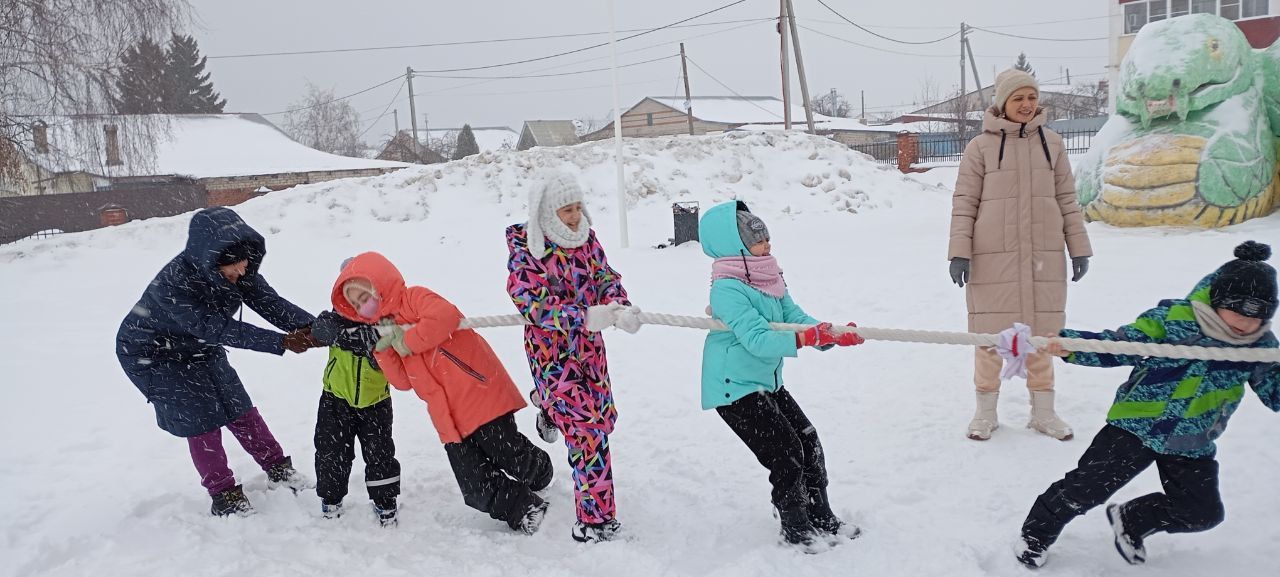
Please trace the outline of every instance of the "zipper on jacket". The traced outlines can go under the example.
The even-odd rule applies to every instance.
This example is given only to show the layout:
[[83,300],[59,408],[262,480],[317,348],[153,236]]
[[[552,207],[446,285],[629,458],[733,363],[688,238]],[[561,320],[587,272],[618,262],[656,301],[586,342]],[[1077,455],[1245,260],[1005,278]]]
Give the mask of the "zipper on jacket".
[[1004,154],[1006,138],[1007,134],[1005,129],[1001,128],[1001,136],[998,159],[998,169],[1002,169],[1002,162]]
[[324,390],[329,391],[329,393],[333,393],[333,386],[329,384],[329,377],[333,375],[333,370],[338,367],[338,357],[334,357],[329,359],[329,365],[324,366]]
[[1049,164],[1051,169],[1054,168],[1052,159],[1050,153],[1046,138],[1044,134],[1043,127],[1039,127],[1038,130],[1042,146],[1046,159]]
[[360,405],[360,394],[362,373],[363,359],[357,355],[352,355],[355,364],[356,374],[356,378],[354,398],[352,402],[356,405]]
[[442,347],[437,349],[448,359],[465,372],[482,383],[487,381],[486,377],[475,370],[460,359]]

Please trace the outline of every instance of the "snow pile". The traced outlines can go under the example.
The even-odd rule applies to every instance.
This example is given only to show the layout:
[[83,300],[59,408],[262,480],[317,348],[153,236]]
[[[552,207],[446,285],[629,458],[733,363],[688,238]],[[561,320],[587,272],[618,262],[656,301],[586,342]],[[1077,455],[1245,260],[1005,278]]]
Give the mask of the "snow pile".
[[[183,441],[156,429],[151,409],[121,372],[112,349],[117,325],[158,269],[183,247],[188,218],[175,217],[0,247],[0,281],[9,306],[0,307],[0,373],[7,377],[0,449],[0,576],[262,576],[579,575],[867,575],[1026,576],[1008,549],[1036,495],[1072,467],[1103,420],[1125,370],[1058,366],[1059,413],[1078,431],[1075,442],[1057,442],[1024,429],[1029,400],[1021,381],[1006,384],[1000,408],[1001,429],[985,444],[963,438],[973,407],[970,349],[880,342],[822,353],[808,349],[787,365],[787,386],[821,433],[835,511],[866,529],[863,538],[813,557],[778,546],[766,472],[714,413],[699,410],[702,331],[648,326],[635,335],[608,331],[609,361],[620,419],[610,439],[619,512],[630,540],[589,546],[572,543],[573,500],[564,446],[543,444],[557,464],[546,522],[532,538],[517,534],[465,506],[422,402],[410,393],[394,393],[396,453],[404,468],[400,527],[382,531],[368,507],[358,458],[342,519],[325,521],[315,494],[266,490],[265,476],[227,434],[229,461],[259,513],[247,519],[212,519]],[[910,180],[834,143],[797,134],[743,134],[627,141],[631,249],[619,246],[611,143],[478,156],[464,161],[276,192],[236,208],[268,241],[263,273],[283,296],[314,312],[325,309],[339,261],[361,250],[380,250],[399,265],[410,283],[430,285],[471,315],[510,314],[503,227],[523,220],[528,177],[545,168],[565,168],[581,175],[599,235],[634,302],[648,311],[699,315],[706,304],[710,263],[694,243],[660,251],[649,248],[671,235],[671,201],[745,199],[766,221],[793,297],[816,318],[881,327],[964,330],[964,295],[949,282],[945,257],[954,169],[924,173],[933,186]],[[1277,528],[1280,420],[1248,394],[1218,446],[1227,521],[1210,533],[1149,537],[1147,571],[1166,577],[1273,574]],[[1181,296],[1247,237],[1277,243],[1278,215],[1211,232],[1088,226],[1097,255],[1085,280],[1070,286],[1069,325],[1087,329],[1115,328],[1163,298]],[[231,360],[270,427],[301,471],[312,471],[315,414],[326,357],[323,351],[281,357],[231,350]],[[1073,523],[1054,547],[1047,572],[1067,577],[1115,574],[1131,569],[1114,553],[1104,512],[1099,508]],[[530,385],[519,328],[485,329],[484,333],[518,384]],[[1115,496],[1124,501],[1160,488],[1153,468]],[[532,439],[534,415],[525,409],[516,420]]]

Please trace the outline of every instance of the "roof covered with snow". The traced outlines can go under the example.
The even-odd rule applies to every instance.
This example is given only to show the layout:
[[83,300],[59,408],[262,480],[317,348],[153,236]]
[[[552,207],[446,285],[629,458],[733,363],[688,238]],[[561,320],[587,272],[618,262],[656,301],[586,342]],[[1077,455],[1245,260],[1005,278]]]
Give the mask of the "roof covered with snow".
[[[691,102],[695,118],[705,121],[744,125],[740,129],[751,130],[772,130],[781,129],[784,119],[785,108],[781,99],[770,96],[702,96],[693,98]],[[879,127],[862,124],[858,119],[833,117],[814,113],[815,129],[820,130],[895,132],[903,130],[916,131],[902,126]],[[685,99],[666,96],[662,97],[649,97],[649,99],[679,111],[685,110]],[[793,126],[805,127],[806,118],[803,105],[790,106]]]
[[[49,152],[33,155],[31,160],[50,172],[84,172],[107,177],[124,177],[174,175],[198,178],[245,176],[288,173],[400,168],[408,166],[404,163],[342,156],[313,149],[296,142],[259,114],[193,114],[189,115],[145,115],[52,117],[43,119],[48,125]],[[106,126],[114,126],[119,144],[121,165],[107,166]]]

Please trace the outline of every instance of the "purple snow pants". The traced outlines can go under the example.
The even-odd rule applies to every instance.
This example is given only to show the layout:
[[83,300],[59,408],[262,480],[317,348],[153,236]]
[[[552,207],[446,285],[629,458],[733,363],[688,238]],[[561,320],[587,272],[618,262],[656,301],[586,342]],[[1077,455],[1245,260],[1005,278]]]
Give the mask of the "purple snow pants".
[[[235,486],[235,478],[228,464],[227,456],[223,447],[221,429],[219,428],[187,439],[191,456],[195,466],[201,477],[201,483],[210,495],[215,495]],[[271,433],[255,406],[226,426],[241,445],[264,470],[281,461],[284,457],[282,449]]]

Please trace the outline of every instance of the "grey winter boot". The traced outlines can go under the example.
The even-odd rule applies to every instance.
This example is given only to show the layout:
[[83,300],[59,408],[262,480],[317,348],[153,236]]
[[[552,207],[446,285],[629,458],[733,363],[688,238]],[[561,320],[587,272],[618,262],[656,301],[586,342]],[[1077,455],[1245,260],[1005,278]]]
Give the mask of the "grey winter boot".
[[976,391],[976,408],[974,416],[968,426],[967,433],[968,438],[981,441],[988,440],[998,427],[997,410],[999,391],[988,392]]
[[1070,426],[1059,418],[1054,411],[1054,405],[1055,395],[1054,391],[1032,391],[1030,395],[1031,401],[1031,413],[1030,420],[1027,426],[1041,433],[1059,440],[1066,441],[1073,439],[1073,432]]

